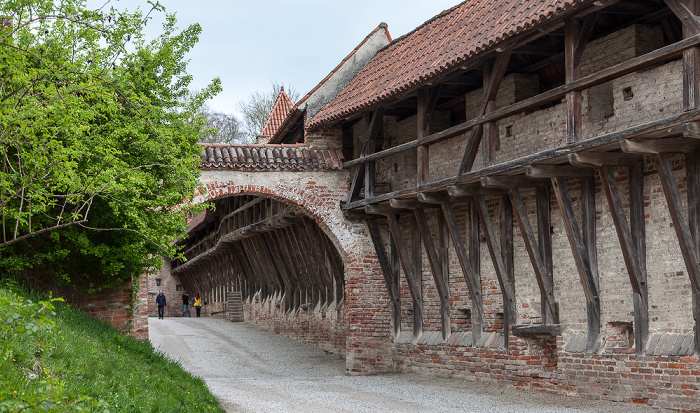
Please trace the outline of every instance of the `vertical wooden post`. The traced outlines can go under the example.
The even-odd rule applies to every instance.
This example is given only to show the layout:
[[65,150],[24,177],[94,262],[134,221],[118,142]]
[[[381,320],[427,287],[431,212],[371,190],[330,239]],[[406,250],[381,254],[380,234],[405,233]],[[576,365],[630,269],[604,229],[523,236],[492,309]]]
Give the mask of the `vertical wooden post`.
[[[683,110],[688,111],[696,109],[700,106],[700,48],[696,46],[684,50],[683,55]],[[697,34],[697,16],[700,15],[700,0],[683,0],[688,13],[688,20],[683,20],[683,37],[686,38],[691,36]],[[694,25],[690,24],[692,19],[696,20]]]
[[414,340],[416,341],[423,335],[423,305],[422,292],[423,288],[422,275],[422,263],[421,237],[415,220],[411,220],[410,229],[411,255],[410,257],[414,271],[412,275],[413,277],[413,283],[415,286],[415,293],[417,298],[413,301],[414,309],[413,325],[414,327]]
[[[566,83],[578,80],[581,76],[580,64],[582,55],[595,24],[597,12],[587,16],[582,25],[580,20],[574,18],[566,21],[565,26],[565,79]],[[566,94],[566,142],[569,143],[580,141],[582,134],[582,106],[581,91],[575,90]]]
[[[484,123],[483,128],[483,134],[484,144],[482,145],[483,151],[483,163],[486,167],[494,165],[495,155],[498,139],[498,130],[496,122],[493,121]],[[487,92],[490,82],[491,84],[491,76],[499,75],[493,71],[493,60],[488,60],[484,63],[483,78],[483,90]],[[497,94],[493,94],[489,96],[484,96],[485,102],[485,115],[495,110],[496,106],[495,101]]]
[[[508,343],[509,331],[509,327],[516,323],[517,317],[515,302],[514,256],[513,241],[513,226],[514,222],[513,209],[508,195],[505,194],[500,197],[500,218],[499,222],[500,242],[500,249],[505,271],[506,285],[510,287],[510,296],[513,297],[513,304],[509,306],[504,306],[504,320],[507,324],[504,328],[506,343]],[[506,313],[512,311],[512,314]]]
[[[429,100],[429,91],[426,87],[419,90],[417,100],[417,140],[429,135],[429,114],[428,110]],[[426,145],[421,145],[417,147],[417,186],[420,186],[429,181],[429,147]]]
[[[580,78],[580,59],[577,59],[577,48],[579,44],[580,34],[580,21],[577,19],[571,19],[566,21],[565,28],[565,54],[566,84]],[[566,142],[569,143],[579,141],[581,137],[581,91],[572,91],[566,94]]]
[[[536,187],[536,203],[539,249],[545,272],[542,275],[548,285],[554,286],[553,273],[552,240],[551,227],[551,219],[550,194],[549,187],[544,186]],[[557,306],[555,302],[552,310],[548,310],[542,309],[543,324],[547,324],[551,323],[555,324],[559,323],[559,316]],[[547,301],[554,300],[553,291]],[[544,295],[550,295],[548,292],[543,292]]]

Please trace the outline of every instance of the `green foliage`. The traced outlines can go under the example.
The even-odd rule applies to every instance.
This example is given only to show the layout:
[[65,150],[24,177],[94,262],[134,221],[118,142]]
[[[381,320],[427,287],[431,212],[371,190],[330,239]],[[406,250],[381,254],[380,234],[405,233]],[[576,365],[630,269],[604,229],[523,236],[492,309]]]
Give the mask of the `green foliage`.
[[154,351],[151,345],[122,335],[105,323],[96,321],[64,304],[61,299],[42,297],[23,298],[17,293],[19,287],[0,288],[0,351],[0,412],[34,411],[55,412],[158,412],[223,411],[201,380],[184,371],[179,364]]
[[142,31],[151,14],[164,12],[157,2],[148,13],[118,11],[114,9],[86,10],[84,0],[0,0],[0,16],[11,18],[0,26],[0,222],[0,271],[16,273],[34,267],[49,270],[59,281],[86,285],[92,290],[116,286],[149,267],[160,266],[156,255],[174,255],[174,241],[184,235],[184,214],[195,208],[182,200],[192,199],[198,184],[199,149],[196,143],[205,133],[204,120],[194,115],[203,102],[221,89],[218,78],[183,104],[181,99],[187,92],[191,77],[186,71],[186,54],[197,42],[201,27],[194,25],[178,32],[174,15],[168,15],[160,36],[147,43]]

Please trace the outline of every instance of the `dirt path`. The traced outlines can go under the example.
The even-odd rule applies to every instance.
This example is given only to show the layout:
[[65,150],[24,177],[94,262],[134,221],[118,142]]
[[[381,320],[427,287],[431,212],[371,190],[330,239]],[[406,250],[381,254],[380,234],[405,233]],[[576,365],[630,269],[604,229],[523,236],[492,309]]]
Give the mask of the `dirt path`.
[[576,398],[562,398],[523,392],[456,379],[452,380],[430,378],[412,375],[346,376],[343,358],[264,330],[248,323],[235,323],[213,318],[167,318],[163,320],[149,318],[150,340],[155,348],[180,361],[187,370],[204,379],[211,390],[228,412],[484,412],[647,412],[659,410],[622,404],[593,402]]

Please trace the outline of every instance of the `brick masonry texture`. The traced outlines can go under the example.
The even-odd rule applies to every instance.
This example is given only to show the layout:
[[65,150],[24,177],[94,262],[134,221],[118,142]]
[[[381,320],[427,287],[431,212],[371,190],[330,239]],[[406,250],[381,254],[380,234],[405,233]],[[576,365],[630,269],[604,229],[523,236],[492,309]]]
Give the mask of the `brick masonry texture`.
[[[596,239],[602,334],[594,354],[585,354],[587,324],[585,296],[553,191],[550,199],[554,272],[554,294],[565,331],[560,337],[511,338],[508,347],[474,345],[462,335],[471,333],[471,301],[453,246],[449,247],[449,279],[452,335],[441,341],[440,301],[426,253],[422,251],[421,272],[423,313],[422,337],[414,338],[412,297],[402,268],[400,282],[401,304],[401,334],[393,342],[394,370],[488,382],[552,393],[649,405],[697,412],[700,381],[700,364],[690,348],[694,326],[690,283],[657,172],[650,156],[645,156],[644,193],[650,335],[647,343],[634,343],[632,289],[612,217],[597,173],[595,181]],[[680,113],[682,98],[682,61],[672,60],[583,91],[583,138],[588,139]],[[498,121],[500,143],[495,154],[496,164],[563,145],[565,138],[565,103],[558,102],[548,107]],[[633,25],[588,44],[582,59],[583,76],[661,47],[662,33],[658,26]],[[540,291],[517,223],[514,227],[516,324],[541,324]],[[485,337],[503,330],[502,295],[482,231],[479,248],[484,314],[483,325]],[[377,161],[377,180],[395,191],[416,186],[416,151],[408,151]],[[462,135],[430,146],[430,181],[456,176],[467,139]],[[512,74],[503,79],[497,99],[498,108],[539,93],[537,77]],[[383,149],[416,139],[416,118],[384,117]],[[671,162],[685,204],[685,157],[675,154]],[[630,207],[626,167],[615,167],[615,175],[626,211]],[[535,189],[520,189],[536,236]],[[410,239],[415,230],[412,213],[403,213],[400,219],[402,234],[411,255]],[[486,197],[489,216],[498,235],[500,203],[498,197]],[[474,118],[483,93],[480,89],[467,95],[466,119]],[[566,179],[575,210],[580,211],[581,183],[579,179]],[[463,237],[468,231],[468,205],[455,205],[455,212]],[[357,121],[353,130],[355,157],[359,155],[367,125]],[[449,127],[449,114],[439,111],[431,116],[431,132]],[[439,208],[426,211],[432,236],[437,244]],[[482,155],[478,154],[473,170],[483,167]],[[388,247],[389,231],[384,227],[382,236]],[[634,355],[639,345],[646,349],[642,356]]]
[[[503,297],[482,229],[476,248],[483,303],[483,335],[475,343],[470,293],[451,241],[447,243],[451,331],[443,341],[440,299],[423,245],[418,246],[423,315],[422,325],[414,326],[413,298],[402,268],[400,272],[400,325],[393,326],[390,297],[365,222],[345,218],[339,204],[346,199],[353,171],[270,171],[206,170],[201,179],[207,191],[192,201],[199,202],[240,194],[257,195],[283,201],[314,220],[332,241],[344,261],[345,301],[285,314],[277,304],[281,297],[244,301],[244,320],[346,356],[347,374],[409,372],[480,381],[551,393],[696,411],[700,386],[700,364],[690,348],[694,325],[690,284],[657,172],[650,156],[644,157],[644,196],[649,304],[649,342],[635,344],[632,290],[612,218],[599,178],[595,178],[596,242],[602,334],[594,351],[586,353],[587,316],[585,295],[554,194],[550,197],[554,292],[563,332],[560,336],[517,337],[504,330]],[[583,139],[595,137],[680,113],[682,96],[682,63],[677,58],[583,91]],[[565,102],[555,102],[537,110],[498,121],[500,141],[495,153],[496,164],[563,145],[565,138]],[[582,74],[586,75],[661,47],[664,34],[658,26],[633,25],[589,43],[582,59]],[[540,290],[518,226],[513,226],[516,324],[542,324]],[[345,130],[330,127],[309,131],[305,141],[312,148],[337,149],[344,144],[347,158],[359,157],[369,123],[364,118]],[[416,151],[408,151],[376,161],[378,190],[393,191],[416,186]],[[430,181],[456,176],[466,144],[466,136],[459,136],[430,146]],[[496,103],[500,108],[539,93],[539,79],[534,75],[509,74],[502,82]],[[387,149],[416,139],[416,117],[385,116],[378,146]],[[148,280],[148,302],[152,305],[157,289],[162,288],[175,305],[165,314],[179,316],[181,311],[176,277],[170,277],[167,265],[160,270],[161,287],[154,287],[155,275]],[[402,213],[398,222],[410,256],[414,251],[411,240],[418,235],[412,213]],[[464,240],[469,230],[471,204],[455,204],[456,219]],[[488,196],[485,203],[496,234],[500,233],[500,197]],[[426,213],[429,228],[436,244],[442,228],[440,208],[427,208]],[[535,189],[521,188],[528,217],[536,235]],[[672,156],[673,171],[686,203],[684,155]],[[629,208],[627,168],[613,168],[625,208]],[[581,180],[573,178],[565,180],[576,211],[581,210]],[[431,116],[431,132],[450,127],[450,112],[438,111]],[[466,95],[466,119],[473,118],[481,100],[481,89]],[[205,315],[226,311],[222,293],[208,292],[211,301]],[[390,251],[388,225],[379,226],[385,249]],[[484,163],[479,153],[473,169],[480,169]],[[645,347],[641,355],[634,354],[639,347]]]

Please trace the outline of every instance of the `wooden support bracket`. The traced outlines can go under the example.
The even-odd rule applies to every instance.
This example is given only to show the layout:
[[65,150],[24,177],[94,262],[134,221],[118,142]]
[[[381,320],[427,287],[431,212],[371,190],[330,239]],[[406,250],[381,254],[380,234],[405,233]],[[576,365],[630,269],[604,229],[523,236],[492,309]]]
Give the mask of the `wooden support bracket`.
[[570,163],[575,166],[599,167],[605,165],[616,166],[633,165],[644,159],[640,154],[624,153],[598,152],[582,152],[578,153],[569,154],[568,157]]
[[576,263],[587,304],[588,335],[587,346],[587,352],[592,353],[597,349],[601,326],[600,321],[600,300],[598,290],[598,284],[596,256],[595,251],[590,249],[595,249],[595,207],[590,208],[591,197],[590,190],[584,191],[584,185],[582,181],[582,191],[583,217],[582,222],[583,234],[580,229],[564,177],[556,177],[551,179],[559,207],[562,212],[562,218],[572,252]]
[[620,144],[622,151],[627,153],[644,154],[657,154],[662,152],[673,153],[688,153],[700,148],[700,140],[685,138],[666,138],[664,139],[634,140],[626,139],[621,141]]
[[562,177],[589,177],[594,175],[593,169],[589,168],[566,165],[536,165],[526,167],[525,172],[525,176],[529,178],[543,178],[550,179],[557,176]]

